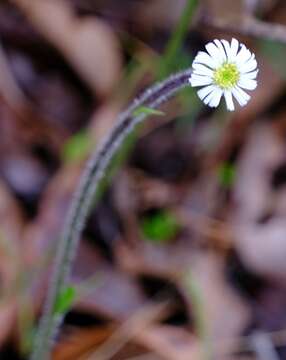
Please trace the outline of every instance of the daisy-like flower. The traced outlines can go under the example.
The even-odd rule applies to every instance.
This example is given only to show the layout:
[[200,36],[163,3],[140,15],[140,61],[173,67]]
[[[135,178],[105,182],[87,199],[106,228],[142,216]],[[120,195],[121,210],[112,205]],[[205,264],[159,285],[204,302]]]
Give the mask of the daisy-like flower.
[[239,44],[238,40],[233,38],[231,43],[225,40],[215,40],[205,45],[207,52],[200,51],[195,58],[192,65],[193,71],[189,81],[193,87],[203,87],[198,91],[198,95],[203,102],[211,107],[217,107],[222,96],[224,96],[228,110],[234,111],[234,104],[232,96],[236,99],[241,106],[245,106],[251,97],[242,89],[250,90],[254,90],[257,85],[256,77],[258,72],[257,67],[257,62],[254,54],[247,49],[244,44]]

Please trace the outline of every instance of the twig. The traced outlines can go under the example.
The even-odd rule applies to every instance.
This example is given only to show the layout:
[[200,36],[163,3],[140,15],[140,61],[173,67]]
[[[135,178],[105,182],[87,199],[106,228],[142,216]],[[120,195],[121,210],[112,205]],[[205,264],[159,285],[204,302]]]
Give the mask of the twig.
[[27,100],[24,94],[16,82],[9,65],[8,60],[4,51],[2,44],[0,42],[0,71],[1,75],[0,80],[0,90],[1,94],[4,98],[11,108],[15,108],[17,109],[22,108]]
[[110,359],[116,355],[120,350],[126,344],[151,323],[156,320],[161,319],[164,317],[169,309],[170,304],[167,302],[155,305],[153,304],[148,304],[141,309],[128,319],[117,331],[112,334],[108,340],[94,351],[91,355],[86,358],[86,360],[106,360]]
[[254,18],[255,17],[243,15],[245,16],[240,16],[233,19],[219,18],[211,16],[202,16],[198,21],[200,25],[204,24],[213,27],[217,29],[231,31],[260,38],[263,38],[284,43],[286,43],[286,26],[278,24],[265,22]]
[[[245,336],[234,338],[215,340],[212,344],[213,352],[212,356],[216,359],[219,359],[227,357],[231,357],[235,354],[246,352],[254,352],[258,355],[260,360],[274,360],[278,359],[277,354],[273,353],[276,347],[284,346],[286,342],[286,330],[283,329],[278,331],[253,334]],[[270,353],[263,350],[261,344],[254,345],[253,340],[257,335],[263,337],[263,342],[265,347],[265,341],[268,342],[267,349],[272,352]],[[175,358],[178,359],[184,358],[185,354],[184,350],[180,352],[180,346],[178,346],[177,354]],[[128,360],[140,360],[141,356],[128,358]],[[148,356],[152,356],[153,353],[142,355],[143,360],[146,355],[148,360]],[[261,356],[262,350],[265,357]],[[173,344],[174,348],[176,347],[176,344]],[[260,349],[258,352],[258,348]]]
[[55,308],[58,300],[63,290],[68,282],[73,261],[75,256],[82,231],[96,192],[101,181],[114,155],[126,138],[138,123],[142,122],[147,116],[144,112],[135,117],[133,112],[143,105],[152,108],[156,108],[165,102],[181,89],[189,85],[189,80],[191,73],[191,69],[176,74],[146,90],[142,95],[135,99],[127,109],[127,110],[120,114],[117,122],[110,134],[91,157],[82,176],[67,216],[62,235],[58,242],[55,260],[47,297],[35,342],[35,346],[32,355],[32,360],[48,360],[53,341],[63,318],[64,314],[55,313]]

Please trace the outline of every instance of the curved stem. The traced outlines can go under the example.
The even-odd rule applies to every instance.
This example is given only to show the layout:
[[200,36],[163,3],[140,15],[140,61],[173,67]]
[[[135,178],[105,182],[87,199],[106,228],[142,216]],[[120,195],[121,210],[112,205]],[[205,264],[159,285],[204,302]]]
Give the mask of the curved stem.
[[67,216],[62,235],[58,243],[55,262],[42,317],[40,320],[39,329],[36,337],[34,349],[31,358],[33,360],[44,360],[49,359],[53,341],[56,336],[64,315],[63,313],[59,314],[55,310],[58,299],[69,280],[70,272],[76,253],[81,234],[93,200],[96,191],[100,182],[104,176],[110,162],[114,155],[126,138],[138,123],[142,122],[147,116],[147,114],[141,114],[137,116],[133,116],[134,111],[141,106],[147,106],[151,108],[156,108],[166,101],[181,89],[189,85],[189,79],[192,71],[189,69],[171,76],[167,79],[147,89],[143,94],[136,98],[126,110],[120,114],[114,127],[98,149],[93,154],[87,164],[80,181],[78,188],[72,201],[70,209]]

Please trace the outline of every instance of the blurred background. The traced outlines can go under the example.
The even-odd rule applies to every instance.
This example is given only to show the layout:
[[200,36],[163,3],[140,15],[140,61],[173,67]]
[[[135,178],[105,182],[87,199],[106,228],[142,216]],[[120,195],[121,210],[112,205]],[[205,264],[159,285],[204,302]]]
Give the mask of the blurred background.
[[0,6],[0,359],[28,359],[46,290],[54,251],[75,187],[87,158],[115,123],[118,113],[144,88],[176,71],[190,67],[195,54],[210,40],[236,37],[256,54],[259,66],[258,85],[248,105],[232,113],[226,112],[224,102],[215,110],[204,106],[193,89],[185,89],[131,134],[112,163],[88,220],[73,269],[72,283],[59,305],[62,311],[71,307],[56,343],[53,358],[57,360],[128,360],[273,360],[286,359],[286,92],[286,2],[281,0],[20,0],[1,0]]

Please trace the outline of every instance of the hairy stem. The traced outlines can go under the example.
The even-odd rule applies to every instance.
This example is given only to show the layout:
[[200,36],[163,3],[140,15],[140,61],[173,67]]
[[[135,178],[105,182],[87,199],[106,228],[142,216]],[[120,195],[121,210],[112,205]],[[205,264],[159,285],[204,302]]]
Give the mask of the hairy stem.
[[59,240],[56,251],[56,256],[47,297],[35,342],[31,360],[46,360],[50,358],[50,354],[53,343],[65,314],[56,312],[55,308],[60,295],[67,285],[69,280],[71,268],[75,257],[79,241],[95,194],[100,182],[103,178],[110,162],[117,151],[126,138],[138,123],[142,122],[148,115],[143,113],[135,117],[133,112],[142,106],[147,106],[151,108],[156,108],[166,101],[181,89],[189,85],[189,79],[192,71],[189,69],[171,76],[167,79],[149,88],[133,101],[129,107],[119,115],[118,120],[108,136],[90,158],[83,173],[77,190],[71,204],[64,226],[62,235]]

